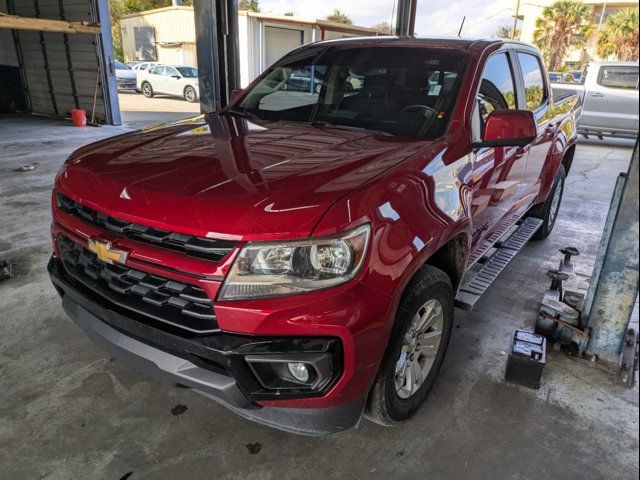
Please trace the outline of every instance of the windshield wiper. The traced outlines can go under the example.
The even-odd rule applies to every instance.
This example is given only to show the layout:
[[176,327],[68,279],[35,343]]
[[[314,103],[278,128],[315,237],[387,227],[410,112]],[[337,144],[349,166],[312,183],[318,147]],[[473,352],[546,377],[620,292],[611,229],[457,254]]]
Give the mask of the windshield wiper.
[[393,134],[385,131],[380,130],[366,129],[368,128],[350,126],[338,124],[334,124],[329,122],[323,121],[314,121],[308,123],[312,126],[324,128],[328,128],[359,132],[363,133],[367,133],[377,135],[393,136]]

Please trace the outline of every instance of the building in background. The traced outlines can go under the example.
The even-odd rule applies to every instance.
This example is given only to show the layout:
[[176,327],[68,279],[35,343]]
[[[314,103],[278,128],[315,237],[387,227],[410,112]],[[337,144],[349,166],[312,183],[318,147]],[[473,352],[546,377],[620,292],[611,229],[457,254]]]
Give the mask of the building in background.
[[[593,31],[590,37],[586,40],[584,48],[569,50],[565,62],[570,66],[578,68],[590,61],[596,61],[605,60],[598,55],[596,44],[599,33],[604,26],[608,18],[619,10],[626,9],[638,9],[639,4],[639,0],[617,0],[613,1],[593,0],[582,0],[583,3],[591,6],[591,11],[593,26]],[[542,16],[542,12],[544,8],[553,4],[557,0],[535,0],[531,2],[525,1],[520,2],[519,18],[521,19],[521,40],[528,43],[533,43],[533,36],[536,20]]]
[[[265,69],[288,52],[301,45],[314,41],[363,36],[385,35],[385,31],[315,19],[239,11],[239,47],[241,86],[246,86]],[[122,16],[121,21],[122,41],[125,61],[156,61],[167,64],[197,66],[196,43],[193,8],[188,6],[173,6]]]

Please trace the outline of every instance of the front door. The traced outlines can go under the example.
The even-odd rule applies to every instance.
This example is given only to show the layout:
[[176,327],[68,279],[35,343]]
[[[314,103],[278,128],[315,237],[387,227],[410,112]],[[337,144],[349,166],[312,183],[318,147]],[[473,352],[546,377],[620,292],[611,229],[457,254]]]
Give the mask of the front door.
[[183,96],[183,84],[182,77],[176,68],[167,65],[165,72],[165,79],[167,91],[170,95]]
[[[513,213],[513,207],[523,195],[523,180],[525,165],[526,149],[514,147],[502,147],[492,148],[484,147],[473,150],[473,190],[472,211],[473,225],[472,252],[478,253],[483,247],[485,239],[500,230],[505,223],[509,223]],[[491,56],[487,62],[483,74],[472,119],[472,128],[474,140],[480,140],[487,117],[495,109],[516,109],[516,85],[512,61],[508,50],[501,50]]]

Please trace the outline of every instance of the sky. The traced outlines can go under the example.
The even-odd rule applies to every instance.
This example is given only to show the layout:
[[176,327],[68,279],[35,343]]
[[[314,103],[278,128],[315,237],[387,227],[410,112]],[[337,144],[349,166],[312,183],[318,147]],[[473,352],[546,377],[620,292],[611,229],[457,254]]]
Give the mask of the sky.
[[[473,37],[491,37],[501,25],[512,25],[516,0],[418,0],[416,24],[416,32],[422,36],[457,35],[463,16],[467,16],[462,36]],[[309,18],[324,18],[336,8],[347,14],[356,25],[371,26],[383,21],[391,22],[391,17],[394,6],[394,0],[260,0],[261,11],[267,13],[282,14],[286,12],[292,12],[296,15]]]

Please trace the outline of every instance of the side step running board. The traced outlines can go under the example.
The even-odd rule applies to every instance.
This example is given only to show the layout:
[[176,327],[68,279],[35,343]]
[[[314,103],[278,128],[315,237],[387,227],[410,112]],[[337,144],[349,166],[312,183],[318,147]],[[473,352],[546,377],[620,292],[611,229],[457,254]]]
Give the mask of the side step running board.
[[523,220],[519,227],[510,235],[506,241],[502,242],[484,264],[475,271],[469,278],[465,279],[459,290],[458,294],[455,301],[455,306],[465,310],[471,310],[475,304],[504,270],[510,262],[517,254],[528,242],[544,222],[540,219],[530,217]]

